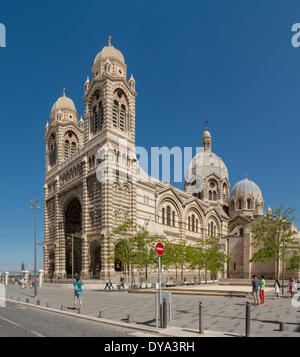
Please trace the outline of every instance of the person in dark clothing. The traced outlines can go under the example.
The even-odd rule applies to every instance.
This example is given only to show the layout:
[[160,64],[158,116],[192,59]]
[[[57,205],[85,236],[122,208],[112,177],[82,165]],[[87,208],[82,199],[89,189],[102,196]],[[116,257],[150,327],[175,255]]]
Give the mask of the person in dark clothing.
[[260,280],[255,276],[257,275],[253,275],[252,286],[252,292],[254,299],[254,306],[258,306],[259,304],[258,291],[260,283]]

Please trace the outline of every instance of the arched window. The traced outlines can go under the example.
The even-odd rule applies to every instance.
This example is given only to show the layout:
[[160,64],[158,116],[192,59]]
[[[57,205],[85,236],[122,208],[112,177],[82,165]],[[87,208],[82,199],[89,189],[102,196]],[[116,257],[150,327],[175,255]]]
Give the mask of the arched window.
[[167,225],[170,226],[171,224],[171,210],[170,206],[167,206]]
[[247,209],[251,209],[251,199],[248,199],[247,202]]
[[162,224],[165,224],[165,208],[162,208]]
[[112,116],[113,126],[117,128],[118,126],[118,112],[119,104],[117,100],[115,100],[113,106]]
[[99,131],[101,131],[103,127],[104,119],[104,110],[103,106],[102,101],[100,101],[99,106]]
[[243,228],[240,228],[239,231],[239,235],[242,236],[244,235],[244,231]]
[[198,233],[198,219],[196,219],[196,233]]
[[71,154],[74,154],[76,150],[76,143],[72,142],[71,147]]
[[64,146],[64,158],[67,159],[76,152],[77,149],[78,151],[78,140],[76,136],[72,131],[69,131],[65,134],[64,139],[65,139]]
[[49,139],[48,144],[48,157],[49,165],[52,167],[56,165],[57,151],[56,143],[55,139],[55,135],[53,132]]
[[188,217],[188,229],[190,232],[191,226],[190,217]]
[[70,144],[68,140],[65,141],[64,150],[64,156],[66,160],[69,156],[69,152]]
[[124,93],[121,89],[117,89],[114,93],[114,97],[115,97],[113,104],[112,113],[112,118],[113,126],[123,131],[125,131],[129,130],[129,126],[127,123],[128,119],[127,110],[128,106],[125,94]]
[[217,192],[213,191],[213,200],[216,201],[216,193]]
[[192,218],[192,231],[195,232],[195,216],[193,213]]
[[104,118],[104,111],[102,101],[100,97],[100,93],[101,94],[99,90],[96,90],[95,94],[93,96],[91,104],[91,110],[90,129],[92,134],[94,135],[101,131],[103,126]]
[[174,228],[175,226],[175,211],[173,211],[172,214],[172,224]]
[[121,105],[120,115],[119,122],[119,126],[121,130],[125,131],[126,127],[125,129],[126,112],[126,109],[124,104]]
[[209,200],[212,200],[212,191],[209,191]]
[[242,209],[242,201],[240,198],[238,201],[238,209]]

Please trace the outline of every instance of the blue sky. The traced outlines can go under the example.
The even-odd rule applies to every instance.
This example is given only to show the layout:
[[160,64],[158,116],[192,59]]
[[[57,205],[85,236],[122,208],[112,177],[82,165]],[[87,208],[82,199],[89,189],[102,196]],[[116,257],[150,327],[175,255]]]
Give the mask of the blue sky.
[[[292,25],[300,21],[300,1],[252,0],[117,1],[53,1],[2,2],[0,9],[0,22],[7,27],[7,48],[0,48],[0,116],[1,120],[0,143],[2,153],[0,182],[1,192],[0,221],[0,271],[17,269],[22,261],[31,269],[33,260],[33,213],[29,208],[29,201],[36,197],[43,205],[44,163],[44,128],[53,104],[66,87],[66,95],[74,99],[79,115],[83,114],[83,84],[90,73],[94,58],[107,42],[108,35],[112,35],[112,44],[123,52],[128,68],[128,74],[133,73],[138,94],[136,105],[136,144],[148,148],[152,146],[200,146],[206,119],[213,138],[213,152],[222,157],[228,168],[231,187],[247,173],[261,188],[265,202],[265,208],[278,206],[281,202],[296,209],[296,214],[300,217],[300,186],[298,182],[300,171],[298,162],[300,117],[299,95],[300,79],[300,49],[291,46]],[[38,214],[38,241],[43,241],[43,216],[41,208]],[[42,249],[38,248],[40,269],[42,266]]]

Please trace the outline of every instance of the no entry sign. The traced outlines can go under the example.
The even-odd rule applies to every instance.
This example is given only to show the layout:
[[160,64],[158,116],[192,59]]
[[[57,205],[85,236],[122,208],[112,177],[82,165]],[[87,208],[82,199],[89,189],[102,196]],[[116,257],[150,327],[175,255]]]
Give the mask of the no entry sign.
[[158,242],[155,246],[155,250],[158,256],[162,256],[164,253],[164,245],[162,243]]

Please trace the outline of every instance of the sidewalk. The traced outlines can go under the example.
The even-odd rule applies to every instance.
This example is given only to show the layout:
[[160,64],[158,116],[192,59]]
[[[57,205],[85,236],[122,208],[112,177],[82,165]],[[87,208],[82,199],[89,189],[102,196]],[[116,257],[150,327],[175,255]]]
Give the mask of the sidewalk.
[[[202,302],[203,309],[204,329],[214,334],[245,335],[245,307],[248,300],[253,302],[246,297],[172,295],[172,321],[168,321],[168,329],[175,337],[177,327],[179,336],[183,336],[187,333],[194,333],[198,330],[199,316],[199,301]],[[121,323],[126,323],[128,314],[131,315],[132,322],[140,327],[155,328],[155,321],[154,294],[130,294],[125,291],[114,292],[99,290],[84,290],[84,309],[83,314],[98,319],[99,311],[104,312],[104,319]],[[251,336],[294,336],[300,337],[300,308],[293,307],[289,298],[276,301],[266,295],[265,306],[251,307]],[[60,310],[62,304],[64,310],[73,314],[73,293],[70,289],[43,287],[38,289],[38,298],[41,302],[41,306],[45,307],[48,302],[48,307]],[[11,295],[13,299],[25,302],[25,298],[29,298],[31,303],[36,304],[33,294],[33,289],[28,288],[24,289],[8,284],[6,295],[9,299]],[[279,321],[284,321],[286,325],[286,332],[279,332]]]

